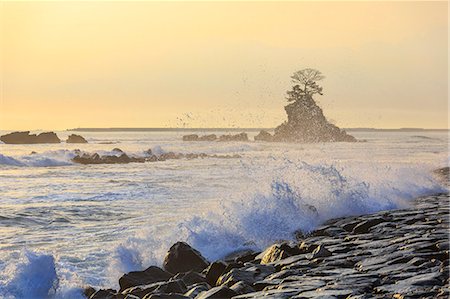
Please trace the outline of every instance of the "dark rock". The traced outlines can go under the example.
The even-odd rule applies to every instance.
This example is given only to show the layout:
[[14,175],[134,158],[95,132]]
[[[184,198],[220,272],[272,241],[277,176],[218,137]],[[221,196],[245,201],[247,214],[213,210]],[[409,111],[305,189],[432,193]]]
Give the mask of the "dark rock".
[[243,249],[245,250],[241,250],[233,252],[227,255],[224,259],[227,262],[241,262],[243,263],[251,261],[256,257],[259,253],[249,249]]
[[97,291],[91,295],[90,299],[116,299],[116,294],[115,290],[109,289],[103,290],[105,289],[102,289]]
[[371,228],[385,221],[383,218],[374,218],[376,219],[372,219],[366,220],[360,223],[353,228],[353,233],[357,234],[361,234],[368,233]]
[[314,249],[314,250],[310,255],[310,259],[315,260],[313,259],[328,257],[332,255],[332,253],[327,249],[323,246],[321,245]]
[[261,130],[258,135],[257,134],[254,138],[255,141],[264,141],[269,142],[273,141],[273,136],[268,132],[264,130]]
[[217,138],[218,137],[214,134],[208,134],[210,135],[205,135],[198,138],[199,141],[215,141]]
[[51,143],[60,143],[61,141],[54,132],[44,132],[37,135],[35,134],[30,134],[29,135],[30,131],[25,131],[21,132],[15,132],[0,136],[0,140],[6,144],[28,144]]
[[248,293],[253,292],[256,290],[244,282],[240,281],[231,286],[230,289],[237,293],[238,294],[244,294]]
[[218,140],[219,141],[223,142],[238,141],[248,141],[248,135],[245,133],[238,133],[240,134],[232,135],[233,134],[227,135],[221,135]]
[[202,293],[197,296],[196,299],[223,299],[232,298],[232,297],[237,295],[237,293],[229,288],[225,286],[218,286]]
[[90,298],[96,291],[93,287],[88,286],[83,289],[83,294],[86,298]]
[[198,141],[199,137],[197,134],[191,134],[189,135],[184,135],[182,138],[183,141]]
[[150,267],[143,271],[136,271],[128,273],[124,275],[119,279],[120,291],[127,289],[134,286],[145,285],[157,282],[167,281],[171,276],[171,274],[165,271],[158,267],[154,266],[150,266]]
[[206,270],[206,282],[211,286],[215,286],[218,278],[223,274],[227,266],[228,265],[221,261],[218,261],[211,263],[207,269]]
[[179,273],[172,278],[175,279],[180,279],[188,286],[195,284],[200,283],[206,282],[206,277],[202,274],[196,272],[190,271],[189,272],[183,273]]
[[164,269],[169,272],[175,274],[182,272],[186,272],[193,271],[200,272],[205,269],[208,265],[208,263],[204,257],[198,251],[194,249],[186,243],[182,242],[177,242],[170,248],[165,258],[163,265]]
[[156,288],[155,292],[160,293],[183,293],[187,291],[187,289],[186,285],[183,280],[179,279],[175,279],[177,280],[172,280],[161,284],[161,285]]
[[72,135],[69,135],[66,141],[68,143],[88,143],[86,139],[83,137],[79,135],[74,134],[70,134]]
[[147,295],[142,298],[144,299],[189,299],[191,298],[182,294],[172,293],[158,293],[156,294],[147,294]]
[[247,264],[249,265],[241,268],[236,268],[232,269],[228,272],[225,273],[218,278],[216,285],[226,285],[230,287],[237,282],[242,281],[249,285],[253,285],[256,281],[261,280],[268,276],[276,271],[275,267],[268,265],[257,265]]
[[202,293],[201,292],[207,291],[211,288],[210,287],[207,283],[198,283],[200,284],[196,284],[189,287],[191,288],[183,295],[190,297],[191,298],[196,298],[198,294]]

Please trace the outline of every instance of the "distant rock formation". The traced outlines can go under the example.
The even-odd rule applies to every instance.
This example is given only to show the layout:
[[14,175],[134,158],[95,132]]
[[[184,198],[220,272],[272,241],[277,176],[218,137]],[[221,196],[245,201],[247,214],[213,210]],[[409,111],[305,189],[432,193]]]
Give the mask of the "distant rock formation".
[[316,103],[313,98],[314,94],[322,94],[322,88],[316,83],[325,77],[319,71],[312,69],[305,69],[295,73],[292,77],[294,85],[287,93],[288,95],[287,100],[291,103],[284,107],[288,117],[288,120],[275,128],[274,136],[266,131],[262,131],[255,137],[255,141],[299,142],[305,143],[322,142],[353,142],[357,141],[354,137],[348,134],[343,130],[327,121],[322,110]]
[[300,101],[296,101],[286,106],[285,108],[288,118],[288,120],[276,128],[273,137],[273,141],[292,142],[355,142],[356,140],[353,136],[349,135],[343,130],[328,122],[324,115],[322,110],[315,102],[311,96],[307,97],[303,97]]
[[69,135],[66,141],[68,143],[88,143],[86,139],[83,137],[79,135],[75,134],[71,134],[70,137]]
[[190,153],[182,154],[184,153],[167,152],[157,155],[152,153],[152,150],[150,149],[144,152],[145,156],[136,157],[128,155],[120,149],[116,148],[112,150],[118,154],[114,155],[101,155],[97,153],[83,153],[79,150],[76,150],[76,156],[71,160],[74,162],[80,164],[120,164],[137,163],[154,162],[170,160],[183,159],[189,159],[187,160],[202,158],[217,158],[226,159],[241,158],[241,156],[237,154],[231,155],[209,155],[205,153]]
[[219,141],[223,142],[236,141],[248,141],[248,137],[246,133],[238,133],[240,134],[231,135],[233,134],[226,135],[222,135],[218,137],[214,134],[212,134],[200,136],[196,134],[191,134],[183,136],[183,141]]
[[37,135],[35,134],[30,134],[30,131],[23,131],[21,132],[14,132],[1,136],[0,137],[1,141],[7,144],[28,144],[51,143],[59,143],[62,141],[58,137],[54,132],[44,132]]
[[244,133],[241,133],[233,135],[232,134],[228,135],[221,135],[218,140],[219,141],[223,142],[234,141],[248,141],[248,137],[246,133],[242,132]]
[[187,135],[183,136],[183,141],[215,141],[217,138],[218,137],[214,134],[212,134],[200,136],[196,134],[189,134],[191,135]]

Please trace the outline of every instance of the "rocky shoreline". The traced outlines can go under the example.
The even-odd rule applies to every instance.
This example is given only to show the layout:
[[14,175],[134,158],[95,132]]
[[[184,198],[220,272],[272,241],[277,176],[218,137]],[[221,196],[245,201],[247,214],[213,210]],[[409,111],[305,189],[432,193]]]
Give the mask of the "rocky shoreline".
[[[297,233],[297,242],[281,242],[273,245],[262,252],[245,251],[234,253],[219,261],[207,261],[199,252],[183,242],[178,242],[171,247],[164,261],[162,268],[152,266],[143,271],[129,272],[119,279],[120,290],[96,290],[89,287],[84,290],[85,296],[90,299],[109,298],[143,299],[170,298],[196,298],[200,299],[213,298],[395,298],[449,298],[449,212],[450,194],[444,193],[417,199],[409,209],[383,211],[374,214],[334,219],[329,221],[308,235]],[[448,181],[448,167],[436,172]]]

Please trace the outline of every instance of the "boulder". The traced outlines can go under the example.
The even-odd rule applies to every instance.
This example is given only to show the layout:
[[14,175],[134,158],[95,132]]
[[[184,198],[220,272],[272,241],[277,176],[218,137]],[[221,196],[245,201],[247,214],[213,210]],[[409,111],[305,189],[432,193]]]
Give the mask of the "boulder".
[[127,289],[134,286],[145,285],[157,282],[166,281],[171,277],[171,274],[158,267],[154,266],[150,266],[150,267],[143,271],[136,271],[130,272],[124,275],[119,279],[120,291]]
[[236,283],[242,281],[251,286],[257,281],[263,279],[276,271],[275,267],[267,265],[256,265],[248,264],[250,265],[240,268],[234,268],[219,277],[217,281],[216,285],[225,285],[230,287]]
[[215,286],[218,278],[222,275],[225,270],[227,266],[224,262],[220,261],[216,261],[212,263],[211,263],[207,269],[206,270],[206,281],[209,285],[214,286]]
[[163,266],[165,270],[169,272],[174,274],[192,271],[200,272],[206,268],[209,264],[203,256],[198,251],[194,249],[185,242],[177,242],[170,248],[164,260]]
[[236,292],[225,286],[219,286],[206,291],[201,293],[195,298],[198,299],[224,299],[231,298],[234,296],[238,295]]
[[210,287],[207,283],[200,283],[190,286],[190,288],[184,295],[189,297],[191,298],[195,298],[202,292],[207,291],[211,288]]
[[275,244],[271,246],[258,256],[258,259],[260,256],[261,260],[260,264],[268,264],[288,257],[292,255],[299,254],[301,253],[301,251],[298,247],[294,247],[288,246],[290,245],[286,243],[282,243],[280,244]]
[[50,143],[60,143],[61,141],[54,132],[44,132],[37,135],[35,134],[30,134],[30,131],[24,131],[22,132],[15,132],[0,136],[0,140],[6,144],[27,144]]
[[273,138],[273,136],[268,132],[264,130],[261,130],[258,135],[257,134],[254,138],[255,141],[265,141],[267,142],[274,141]]
[[368,233],[371,228],[385,221],[383,218],[374,218],[376,219],[371,219],[363,221],[355,226],[353,229],[353,233],[357,234],[361,234]]
[[74,134],[70,134],[72,135],[69,135],[66,141],[66,143],[88,143],[86,139],[83,137],[79,135]]
[[332,255],[332,253],[322,245],[319,245],[313,250],[309,257],[312,261],[313,260],[317,258],[321,258],[328,257]]
[[240,281],[231,286],[230,289],[234,291],[238,294],[243,294],[250,293],[255,291],[255,289],[244,282]]
[[206,279],[205,275],[192,271],[188,271],[190,272],[183,273],[179,273],[172,278],[175,279],[180,279],[188,286],[199,283],[202,283],[206,281]]

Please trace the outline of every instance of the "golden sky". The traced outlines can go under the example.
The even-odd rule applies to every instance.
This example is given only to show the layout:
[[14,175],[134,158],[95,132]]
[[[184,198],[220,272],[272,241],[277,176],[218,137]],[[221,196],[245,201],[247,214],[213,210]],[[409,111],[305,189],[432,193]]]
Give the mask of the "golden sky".
[[406,127],[447,128],[448,112],[447,94],[448,82],[447,41],[448,37],[447,2],[437,2],[0,2],[0,129],[62,129],[78,127],[274,127],[284,120],[285,91],[290,87],[290,75],[299,69],[310,67],[320,69],[327,77],[323,82],[324,96],[316,97],[327,117],[339,126],[391,128]]

